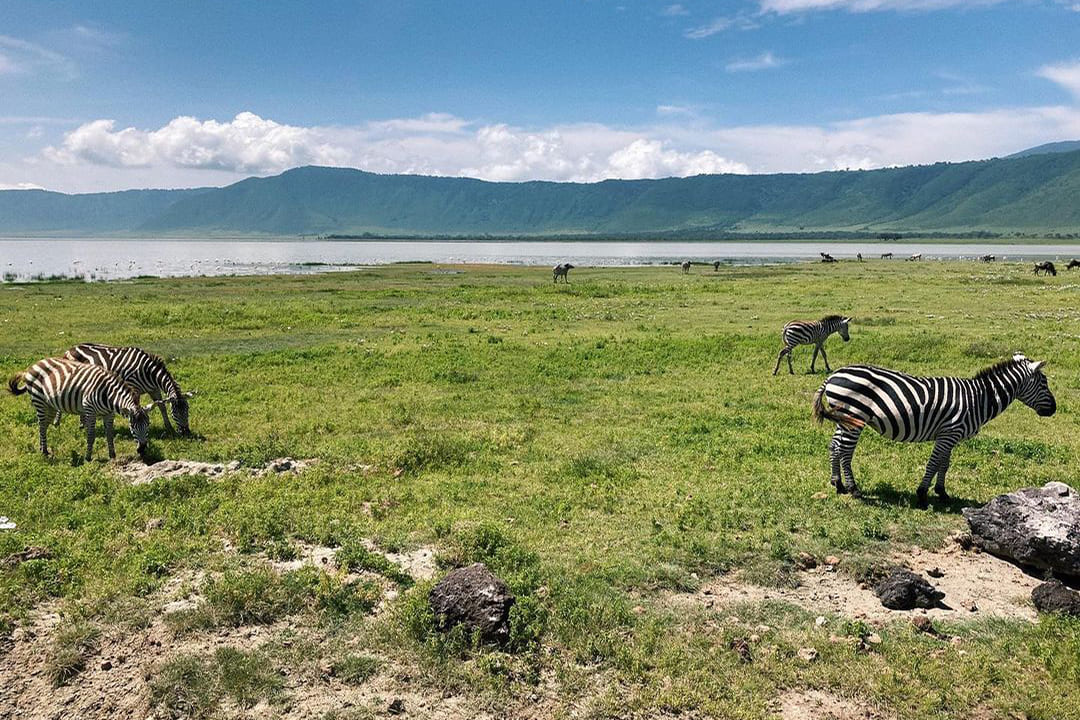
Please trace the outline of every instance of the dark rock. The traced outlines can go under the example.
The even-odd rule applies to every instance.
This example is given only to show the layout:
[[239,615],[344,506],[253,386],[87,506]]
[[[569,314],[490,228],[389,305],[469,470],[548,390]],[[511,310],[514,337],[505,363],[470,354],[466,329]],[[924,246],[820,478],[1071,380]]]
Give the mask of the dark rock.
[[1031,596],[1033,603],[1038,611],[1044,613],[1058,613],[1080,617],[1080,594],[1064,586],[1060,581],[1055,580],[1041,584],[1032,590]]
[[390,704],[388,708],[388,713],[392,715],[399,715],[405,713],[405,704],[403,700],[399,698],[395,698]]
[[753,661],[750,645],[746,638],[733,638],[729,644],[729,648],[735,652],[743,663],[749,663]]
[[482,563],[476,563],[467,567],[455,569],[449,573],[430,591],[429,598],[430,605],[436,616],[439,628],[445,631],[462,624],[470,633],[476,633],[482,641],[502,644],[509,638],[509,611],[515,599],[504,582],[496,576]]
[[1051,482],[1040,488],[1026,488],[998,496],[981,508],[965,508],[963,513],[970,527],[974,543],[983,550],[1028,566],[1052,571],[1061,575],[1080,577],[1080,493],[1062,482]]
[[878,582],[873,589],[884,607],[895,610],[909,610],[919,607],[928,609],[939,606],[944,593],[936,589],[920,576],[904,568],[897,567],[886,577]]

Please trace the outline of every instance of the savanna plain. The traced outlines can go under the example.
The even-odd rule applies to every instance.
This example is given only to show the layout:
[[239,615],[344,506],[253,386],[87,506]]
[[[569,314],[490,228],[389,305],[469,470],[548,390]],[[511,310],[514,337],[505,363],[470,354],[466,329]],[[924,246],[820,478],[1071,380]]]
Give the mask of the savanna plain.
[[[119,472],[137,461],[125,421],[117,421],[119,460],[110,464],[101,436],[92,461],[82,462],[83,436],[74,417],[49,432],[53,458],[38,455],[35,417],[26,398],[0,397],[0,513],[19,524],[0,537],[0,717],[320,718],[415,717],[747,718],[791,717],[1068,719],[1080,717],[1080,620],[963,611],[935,618],[933,633],[914,628],[910,613],[859,616],[778,597],[827,573],[853,591],[896,555],[944,552],[966,526],[959,510],[1017,488],[1058,480],[1075,484],[1080,438],[1080,272],[1036,279],[1028,264],[878,261],[757,267],[574,268],[568,285],[553,285],[545,268],[406,264],[301,277],[150,279],[106,283],[50,282],[0,285],[0,369],[9,374],[83,341],[138,345],[162,355],[185,390],[191,390],[192,439],[170,437],[152,414],[152,450],[157,457],[240,465],[234,473],[182,475],[135,485]],[[1017,351],[1043,361],[1059,410],[1045,419],[1017,403],[953,453],[949,503],[916,510],[913,495],[931,448],[864,434],[853,464],[865,498],[838,497],[828,485],[830,428],[812,424],[809,404],[825,373],[809,374],[810,346],[795,350],[795,375],[771,376],[784,321],[850,314],[852,341],[827,343],[831,366],[868,362],[919,374],[969,375]],[[448,568],[482,560],[515,592],[510,641],[502,648],[478,646],[458,632],[440,633],[427,604],[427,591]],[[318,461],[294,473],[252,472],[285,456]],[[730,581],[749,590],[737,600],[709,589]]]

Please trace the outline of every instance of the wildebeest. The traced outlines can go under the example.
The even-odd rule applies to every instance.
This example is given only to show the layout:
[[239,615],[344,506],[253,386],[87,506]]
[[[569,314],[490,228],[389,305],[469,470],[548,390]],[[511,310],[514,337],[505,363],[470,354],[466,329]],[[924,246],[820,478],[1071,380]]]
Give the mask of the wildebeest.
[[861,253],[862,252],[858,253],[857,254],[857,259],[859,262],[863,262],[863,257]]
[[881,259],[892,259],[893,257],[893,253],[891,252],[881,253]]
[[923,260],[923,253],[916,253],[911,255],[906,259],[909,261],[919,261]]
[[1034,270],[1034,274],[1039,275],[1040,273],[1056,276],[1057,274],[1056,268],[1053,262],[1049,261],[1042,261],[1044,262],[1035,263]]
[[826,263],[834,263],[838,261],[830,254],[823,252],[820,253],[822,259],[821,262]]
[[564,283],[568,283],[568,271],[576,266],[569,263],[557,264],[553,269],[553,282],[557,283],[558,278],[562,276]]
[[681,263],[681,267],[684,274],[688,273],[690,269],[691,265],[691,261],[684,261]]
[[720,261],[714,261],[713,265],[714,269],[714,272],[718,272],[720,265]]
[[1066,267],[1067,270],[1071,270],[1075,267],[1080,267],[1080,260],[1072,259]]
[[996,261],[996,256],[992,254],[981,255],[980,259],[984,262],[992,262]]

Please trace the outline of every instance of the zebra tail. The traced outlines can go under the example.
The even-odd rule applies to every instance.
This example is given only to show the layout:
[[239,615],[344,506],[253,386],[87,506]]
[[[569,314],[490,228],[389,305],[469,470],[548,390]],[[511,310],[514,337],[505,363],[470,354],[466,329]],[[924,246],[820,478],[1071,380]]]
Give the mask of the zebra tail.
[[819,424],[823,423],[826,419],[843,426],[854,429],[862,427],[866,424],[863,420],[834,412],[829,406],[825,396],[826,381],[818,390],[814,396],[812,404],[812,415],[815,422]]
[[23,373],[18,373],[10,377],[8,384],[8,389],[11,394],[17,396],[28,392],[28,390],[25,386],[21,388],[19,387],[19,383],[23,378]]

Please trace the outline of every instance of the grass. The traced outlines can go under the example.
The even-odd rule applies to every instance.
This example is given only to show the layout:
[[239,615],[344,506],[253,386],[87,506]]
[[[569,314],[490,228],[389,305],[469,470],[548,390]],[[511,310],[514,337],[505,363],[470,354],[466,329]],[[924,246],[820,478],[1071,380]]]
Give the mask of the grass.
[[[24,397],[0,399],[0,510],[20,526],[0,535],[0,558],[32,544],[50,549],[51,557],[0,569],[0,617],[5,625],[46,600],[97,608],[119,599],[145,600],[179,572],[208,571],[201,617],[187,617],[188,631],[281,621],[318,629],[324,641],[290,659],[299,674],[349,655],[376,656],[441,690],[479,696],[487,707],[508,709],[546,683],[562,711],[581,702],[594,717],[677,713],[763,719],[784,687],[843,689],[904,718],[951,718],[975,713],[1073,719],[1080,714],[1080,623],[1057,618],[1032,625],[978,620],[948,628],[963,644],[946,645],[897,624],[880,630],[883,643],[865,652],[828,642],[805,611],[775,603],[689,612],[668,606],[664,593],[693,590],[709,577],[738,568],[760,583],[789,584],[798,553],[841,556],[847,568],[867,568],[897,546],[935,547],[964,524],[957,510],[1021,486],[1074,478],[1080,444],[1075,408],[1080,400],[1080,287],[1068,273],[1034,282],[1027,264],[873,262],[696,270],[685,277],[678,268],[576,269],[570,285],[554,287],[547,269],[467,266],[451,276],[422,263],[304,277],[141,280],[123,283],[46,283],[0,287],[0,363],[8,373],[84,340],[141,345],[164,356],[185,389],[197,389],[190,416],[199,441],[151,435],[165,457],[258,464],[282,455],[322,459],[300,476],[184,478],[131,487],[114,477],[100,444],[93,460],[73,467],[66,455],[84,441],[71,418],[49,434],[57,459],[39,458],[33,415]],[[913,496],[931,447],[892,443],[866,432],[854,462],[867,501],[827,495],[829,430],[811,424],[808,403],[824,375],[808,375],[810,348],[795,350],[796,376],[771,376],[784,321],[834,312],[853,315],[852,342],[829,341],[830,364],[869,362],[923,374],[971,374],[1014,349],[1044,360],[1060,410],[1047,420],[1018,405],[955,450],[949,478],[953,504],[917,511]],[[390,552],[435,544],[443,567],[483,560],[517,593],[510,647],[497,651],[434,632],[425,602],[430,583],[411,581],[361,544],[363,538]],[[188,707],[190,717],[213,712],[227,695],[214,660],[180,657],[153,691],[161,707]],[[259,568],[258,556],[286,558],[297,541],[334,547],[346,567],[389,576],[400,595],[386,614],[370,615],[383,590],[321,570],[284,573]],[[730,646],[760,623],[771,628],[746,664]],[[135,455],[125,427],[117,441],[120,458]],[[802,646],[819,650],[816,663],[796,660]]]

